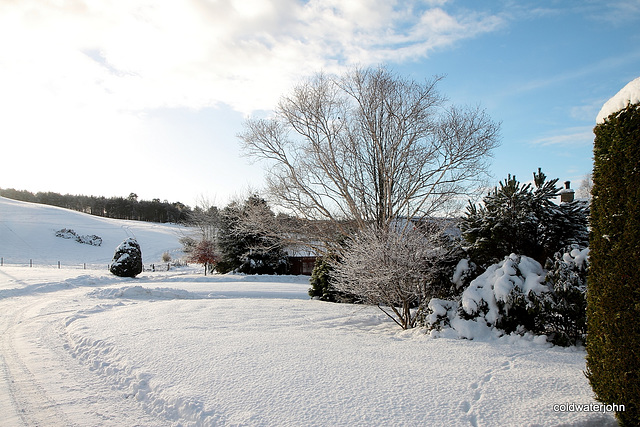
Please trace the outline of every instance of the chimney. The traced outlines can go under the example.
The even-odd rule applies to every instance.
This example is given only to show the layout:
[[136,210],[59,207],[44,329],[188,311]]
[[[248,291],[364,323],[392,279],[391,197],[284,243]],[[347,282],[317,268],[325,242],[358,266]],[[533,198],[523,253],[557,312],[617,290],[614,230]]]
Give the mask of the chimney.
[[565,184],[565,188],[560,191],[561,203],[569,203],[574,201],[574,197],[575,193],[573,189],[570,188],[570,181],[565,181],[564,184]]

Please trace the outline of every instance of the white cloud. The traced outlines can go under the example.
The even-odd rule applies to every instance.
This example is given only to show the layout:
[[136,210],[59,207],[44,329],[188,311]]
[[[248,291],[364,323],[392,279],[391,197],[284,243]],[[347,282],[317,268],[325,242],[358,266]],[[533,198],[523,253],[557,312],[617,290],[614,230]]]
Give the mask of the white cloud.
[[367,1],[313,0],[306,2],[292,0],[164,1],[142,0],[97,2],[82,0],[67,3],[23,0],[0,5],[0,38],[13,42],[0,45],[0,78],[14,96],[2,103],[30,102],[20,97],[30,93],[35,97],[62,96],[66,102],[81,108],[98,104],[112,109],[133,111],[161,107],[179,107],[200,108],[223,102],[242,112],[270,108],[293,81],[319,70],[336,71],[352,64],[367,64],[402,61],[425,56],[434,50],[495,29],[501,22],[498,17],[469,12],[459,16],[445,11],[445,1],[420,2],[372,0]]
[[[3,146],[0,184],[29,189],[84,193],[123,194],[147,185],[149,194],[157,194],[159,184],[172,171],[170,161],[175,155],[164,126],[151,119],[150,110],[190,109],[211,112],[224,103],[241,114],[272,107],[294,82],[317,71],[338,72],[353,64],[365,65],[418,59],[457,42],[495,29],[502,21],[490,15],[449,12],[447,0],[307,0],[0,0],[0,140]],[[194,152],[199,166],[180,172],[180,180],[218,185],[219,195],[244,178],[255,184],[255,168],[244,171],[235,153],[225,149],[237,142],[227,128],[219,138],[189,137],[189,129],[181,129],[169,138],[181,151]],[[139,168],[132,179],[129,166],[133,163]],[[164,143],[163,153],[153,153]],[[136,189],[129,188],[133,178]]]
[[573,127],[570,128],[559,130],[556,134],[549,136],[539,138],[533,141],[533,144],[544,146],[579,146],[592,145],[594,137],[592,127]]

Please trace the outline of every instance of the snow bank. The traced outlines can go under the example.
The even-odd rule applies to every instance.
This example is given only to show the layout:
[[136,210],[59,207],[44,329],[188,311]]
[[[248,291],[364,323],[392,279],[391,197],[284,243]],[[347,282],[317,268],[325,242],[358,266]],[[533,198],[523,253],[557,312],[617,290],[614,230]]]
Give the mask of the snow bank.
[[623,109],[630,104],[635,104],[640,102],[640,76],[629,83],[624,87],[613,97],[606,102],[598,114],[596,119],[596,123],[599,124],[603,123],[607,117]]

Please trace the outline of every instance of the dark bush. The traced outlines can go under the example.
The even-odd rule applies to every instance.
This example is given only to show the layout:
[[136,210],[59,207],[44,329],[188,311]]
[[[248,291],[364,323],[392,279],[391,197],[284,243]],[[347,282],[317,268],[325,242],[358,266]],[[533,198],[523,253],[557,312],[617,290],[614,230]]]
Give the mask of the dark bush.
[[128,238],[119,245],[115,252],[112,263],[109,268],[110,272],[115,275],[121,277],[134,277],[141,273],[143,269],[141,248],[137,241],[132,238]]

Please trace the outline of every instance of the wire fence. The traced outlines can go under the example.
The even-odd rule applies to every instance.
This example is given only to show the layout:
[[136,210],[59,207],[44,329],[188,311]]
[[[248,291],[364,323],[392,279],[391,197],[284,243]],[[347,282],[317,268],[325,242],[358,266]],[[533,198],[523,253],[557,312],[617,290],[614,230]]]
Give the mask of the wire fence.
[[[83,263],[58,261],[54,262],[48,261],[42,261],[31,259],[21,259],[19,260],[0,257],[0,267],[20,267],[41,268],[64,269],[104,270],[109,270],[109,263]],[[156,271],[168,271],[175,267],[186,266],[186,263],[180,263],[172,262],[170,263],[159,263],[143,264],[143,271],[153,272]]]

